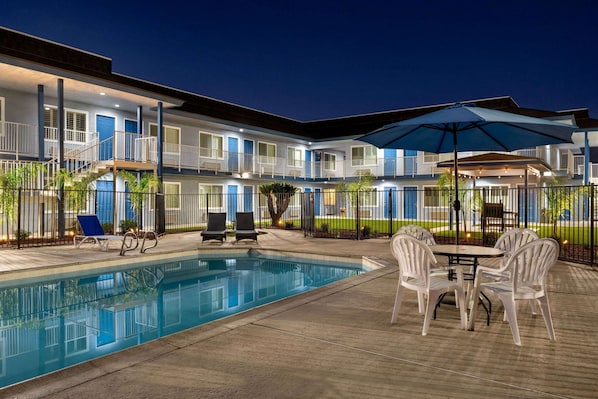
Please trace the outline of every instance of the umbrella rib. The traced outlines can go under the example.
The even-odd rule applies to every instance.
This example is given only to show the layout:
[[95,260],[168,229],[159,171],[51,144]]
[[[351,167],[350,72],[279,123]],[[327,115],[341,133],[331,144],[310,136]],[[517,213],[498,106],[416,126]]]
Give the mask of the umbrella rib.
[[542,132],[535,130],[524,125],[519,125],[511,123],[505,123],[506,125],[518,128],[535,134],[544,137],[549,137],[555,139],[561,140],[563,142],[567,142],[567,141],[555,135]]
[[[414,126],[412,129],[406,132],[400,136],[400,140],[401,139],[412,134],[422,126]],[[394,141],[398,140],[398,138],[394,138],[393,140],[387,141],[386,142],[377,144],[376,147],[380,148],[384,148]],[[379,130],[377,130],[362,137],[366,137],[375,133],[378,133],[395,128],[397,126],[393,126],[386,128],[387,129],[382,128]]]

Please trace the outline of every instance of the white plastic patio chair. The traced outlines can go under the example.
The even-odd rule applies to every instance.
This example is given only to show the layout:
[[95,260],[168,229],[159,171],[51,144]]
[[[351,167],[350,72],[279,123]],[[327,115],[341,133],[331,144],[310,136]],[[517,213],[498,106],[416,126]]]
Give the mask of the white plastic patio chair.
[[507,262],[512,253],[513,253],[520,247],[534,240],[540,239],[534,230],[527,228],[513,228],[501,235],[496,242],[494,247],[503,250],[505,254],[501,261],[503,265]]
[[[500,258],[500,266],[504,266],[511,255],[513,253],[520,247],[534,240],[539,239],[539,237],[534,230],[527,228],[513,228],[501,235],[495,243],[494,247],[505,252],[504,256]],[[483,277],[495,279],[496,281],[507,278],[509,276],[498,276],[495,272],[491,276],[487,275]],[[535,301],[531,300],[530,303],[532,314],[537,314],[537,310],[535,305]],[[468,296],[467,300],[472,300]],[[482,264],[484,266],[488,266],[483,264]]]
[[434,238],[431,232],[424,228],[418,225],[408,224],[410,225],[404,225],[400,227],[396,234],[408,234],[419,240],[424,242],[428,245],[435,245],[436,243]]
[[[546,326],[550,340],[556,340],[546,290],[546,282],[548,271],[556,263],[559,252],[559,245],[555,240],[547,238],[533,240],[520,247],[512,254],[504,265],[498,270],[482,266],[478,267],[476,274],[475,292],[476,296],[480,291],[487,295],[494,294],[499,297],[505,309],[505,314],[510,326],[515,344],[521,345],[517,319],[516,300],[531,300],[538,301]],[[483,282],[484,277],[494,277],[500,278],[491,282]]]
[[[395,235],[402,234],[407,234],[429,245],[436,245],[435,240],[431,232],[421,226],[412,224],[410,224],[401,226]],[[425,299],[423,294],[418,294],[418,309],[419,313],[424,313],[424,307]],[[448,278],[448,272],[445,270],[432,270],[432,274],[437,275],[442,275]],[[391,252],[393,251],[393,247],[391,245]]]
[[[464,303],[464,295],[462,283],[462,274],[458,273],[457,281],[449,280],[444,276],[436,276],[431,274],[431,269],[437,266],[436,258],[427,244],[407,234],[395,234],[391,240],[392,252],[397,260],[399,267],[399,278],[393,311],[390,324],[396,323],[398,314],[405,288],[418,292],[418,298],[422,297],[426,298],[426,308],[422,336],[427,334],[434,309],[440,295],[449,291],[455,290],[459,303]],[[460,305],[461,328],[466,329],[467,319],[465,307]]]

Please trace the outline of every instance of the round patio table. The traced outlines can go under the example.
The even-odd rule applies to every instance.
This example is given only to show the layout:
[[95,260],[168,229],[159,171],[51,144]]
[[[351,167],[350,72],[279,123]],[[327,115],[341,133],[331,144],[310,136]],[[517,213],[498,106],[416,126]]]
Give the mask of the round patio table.
[[[494,258],[504,256],[505,252],[497,248],[472,245],[441,244],[439,245],[430,245],[430,248],[435,255],[440,255],[449,256],[449,265],[457,266],[463,258],[469,261],[465,266],[472,266],[472,279],[475,279],[477,267],[479,263],[478,258]],[[491,306],[490,300],[486,297],[479,299],[486,312],[487,318],[487,324],[489,325]],[[472,305],[470,310],[468,330],[474,330],[474,325],[472,319],[476,314],[475,310],[477,306]],[[487,299],[488,306],[484,303],[483,299]],[[475,286],[475,280],[474,281],[474,288]]]

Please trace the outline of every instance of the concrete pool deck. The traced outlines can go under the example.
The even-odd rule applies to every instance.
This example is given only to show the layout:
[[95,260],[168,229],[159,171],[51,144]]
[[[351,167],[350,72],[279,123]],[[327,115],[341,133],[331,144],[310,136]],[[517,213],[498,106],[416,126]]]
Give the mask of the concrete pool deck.
[[502,306],[496,300],[489,327],[480,314],[475,332],[460,330],[458,310],[450,304],[442,305],[426,337],[421,336],[423,317],[417,313],[416,294],[406,293],[397,324],[389,325],[398,274],[390,252],[388,239],[373,239],[360,241],[306,238],[298,231],[268,230],[259,239],[259,244],[201,244],[200,232],[166,235],[156,248],[143,255],[133,254],[120,257],[117,250],[102,252],[95,248],[51,247],[0,251],[0,279],[17,278],[40,268],[81,267],[97,262],[132,261],[167,253],[224,248],[260,248],[331,256],[374,257],[389,266],[306,293],[201,326],[127,350],[0,390],[0,398],[233,398],[417,398],[421,397],[500,398],[595,398],[598,391],[598,273],[587,266],[560,262],[549,273],[549,293],[557,341],[549,341],[542,317],[531,315],[528,306],[520,306],[519,319],[522,347],[514,346],[508,323],[502,321]]

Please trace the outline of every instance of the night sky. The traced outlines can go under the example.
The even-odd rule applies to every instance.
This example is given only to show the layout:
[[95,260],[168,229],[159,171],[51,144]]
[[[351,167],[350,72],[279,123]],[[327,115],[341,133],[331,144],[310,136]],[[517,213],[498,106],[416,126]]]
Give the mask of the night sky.
[[328,1],[179,1],[117,1],[41,2],[21,0],[7,2],[0,9],[0,25],[111,58],[115,72],[271,113],[304,121],[482,98],[509,95],[522,107],[554,110],[589,108],[592,117],[598,117],[598,0],[522,0]]

